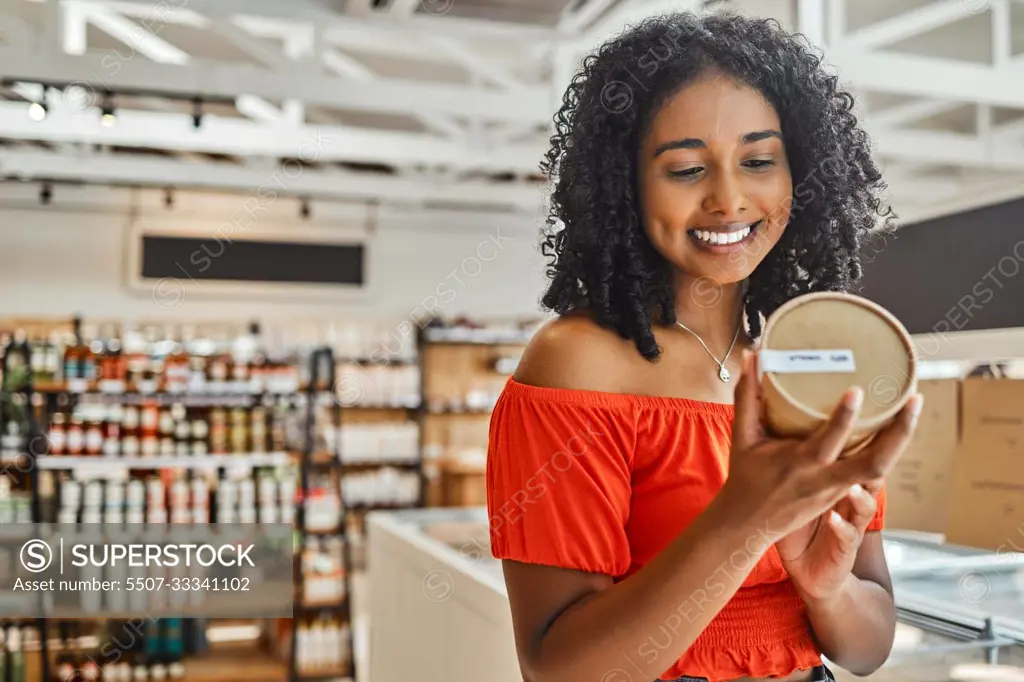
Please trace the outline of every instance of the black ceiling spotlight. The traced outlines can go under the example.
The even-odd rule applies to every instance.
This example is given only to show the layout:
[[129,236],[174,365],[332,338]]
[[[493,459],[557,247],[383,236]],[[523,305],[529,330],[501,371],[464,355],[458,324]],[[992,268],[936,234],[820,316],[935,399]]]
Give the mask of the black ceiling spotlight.
[[165,188],[164,201],[165,208],[170,209],[174,208],[174,197],[173,188],[167,187],[169,188]]
[[311,215],[311,207],[310,202],[308,198],[302,198],[300,206],[300,214],[303,219],[309,219]]
[[39,101],[32,101],[29,105],[28,114],[31,120],[38,122],[43,121],[48,114],[48,106],[47,102],[49,89],[49,86],[43,85],[41,97]]
[[102,126],[110,128],[116,124],[116,113],[114,105],[113,93],[108,90],[104,94],[101,106],[101,114],[100,121]]
[[204,114],[203,107],[203,99],[196,97],[192,99],[193,110],[192,116],[193,127],[197,129],[201,127]]
[[39,198],[41,205],[50,205],[52,198],[52,186],[48,183],[43,183],[40,188]]

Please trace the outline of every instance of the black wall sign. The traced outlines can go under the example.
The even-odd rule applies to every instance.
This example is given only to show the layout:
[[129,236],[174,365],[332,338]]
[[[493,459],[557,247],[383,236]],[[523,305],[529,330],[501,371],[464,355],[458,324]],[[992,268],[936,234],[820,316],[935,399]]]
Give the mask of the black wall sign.
[[207,280],[344,285],[364,285],[364,247],[358,244],[319,243],[206,238],[175,237],[143,235],[142,242],[141,275],[146,278],[167,278]]
[[939,333],[1024,327],[1024,199],[901,227],[893,234],[876,240],[864,248],[864,275],[860,294],[880,304],[896,315],[912,334]]

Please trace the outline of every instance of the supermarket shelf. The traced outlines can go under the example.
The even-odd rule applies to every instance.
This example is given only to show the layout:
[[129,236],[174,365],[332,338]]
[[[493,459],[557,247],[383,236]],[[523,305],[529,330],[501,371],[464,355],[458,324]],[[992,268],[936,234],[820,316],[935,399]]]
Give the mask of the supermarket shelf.
[[305,680],[341,680],[344,682],[353,682],[350,668],[346,667],[332,670],[314,671],[298,671],[298,678]]
[[317,601],[302,601],[296,604],[295,608],[298,610],[308,611],[312,611],[336,609],[341,609],[347,607],[347,598],[341,598],[340,599]]
[[391,403],[355,403],[351,404],[345,403],[341,403],[344,410],[368,411],[395,411],[416,412],[420,411],[419,405],[406,405]]
[[285,382],[268,386],[256,384],[246,381],[209,382],[201,385],[194,385],[182,390],[168,390],[155,381],[141,381],[136,383],[112,381],[92,381],[71,379],[67,381],[44,381],[35,383],[33,388],[36,392],[47,393],[92,393],[106,395],[134,394],[143,395],[166,395],[178,398],[189,397],[251,396],[265,394],[289,394],[298,392],[300,386],[296,383]]
[[346,511],[355,512],[362,512],[409,509],[414,508],[418,506],[416,502],[409,502],[407,503],[383,503],[350,505],[346,507]]
[[420,461],[411,459],[391,460],[383,459],[385,460],[370,460],[360,461],[340,462],[341,467],[344,472],[370,471],[388,467],[412,471],[420,469]]
[[243,453],[219,455],[176,457],[124,458],[86,456],[65,456],[59,455],[39,457],[36,462],[37,468],[44,470],[69,470],[83,468],[109,469],[120,471],[134,469],[160,469],[167,468],[190,469],[207,469],[238,466],[279,466],[291,463],[293,459],[288,452],[270,452],[266,453]]
[[489,408],[485,409],[475,409],[453,410],[449,409],[439,410],[426,410],[424,413],[425,416],[483,416],[492,414],[493,410]]
[[187,658],[185,662],[186,674],[185,679],[191,682],[276,682],[287,679],[287,663],[254,651],[248,651],[243,654],[239,653],[232,655],[216,654],[195,658]]

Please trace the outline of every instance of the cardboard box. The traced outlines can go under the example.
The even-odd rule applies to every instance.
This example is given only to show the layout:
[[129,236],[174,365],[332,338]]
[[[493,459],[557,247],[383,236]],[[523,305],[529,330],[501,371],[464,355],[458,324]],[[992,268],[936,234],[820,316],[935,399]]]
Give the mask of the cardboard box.
[[953,479],[952,473],[960,439],[960,381],[956,379],[932,379],[919,382],[918,389],[925,399],[925,405],[913,440],[886,481],[886,511],[885,524],[887,528],[943,534],[946,530]]
[[952,497],[946,535],[950,543],[997,551],[1024,551],[1024,380],[971,378],[963,381],[961,418],[962,428],[961,445],[957,453]]

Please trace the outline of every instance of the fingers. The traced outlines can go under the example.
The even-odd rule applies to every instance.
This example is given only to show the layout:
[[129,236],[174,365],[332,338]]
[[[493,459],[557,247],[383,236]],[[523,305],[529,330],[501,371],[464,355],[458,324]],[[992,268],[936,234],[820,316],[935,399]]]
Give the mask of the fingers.
[[851,435],[863,402],[863,390],[858,387],[854,387],[847,391],[843,398],[833,411],[830,419],[821,426],[808,440],[808,444],[815,453],[818,459],[824,463],[835,462]]
[[733,440],[734,448],[737,444],[742,448],[752,445],[762,439],[764,435],[764,429],[761,417],[761,399],[756,354],[751,352],[744,355],[742,373],[735,390],[734,400],[735,404],[735,413],[733,427]]
[[865,481],[877,482],[889,473],[912,439],[923,404],[923,397],[919,394],[915,394],[891,424],[880,432],[869,446],[857,454],[839,461],[831,467],[838,483]]
[[846,501],[844,519],[854,527],[859,535],[864,533],[868,525],[874,517],[877,507],[877,503],[874,497],[865,488],[858,484],[854,484],[844,501]]
[[830,528],[835,534],[840,544],[840,548],[844,553],[856,550],[860,540],[861,534],[853,524],[846,520],[837,512],[833,510],[828,515],[827,523]]

